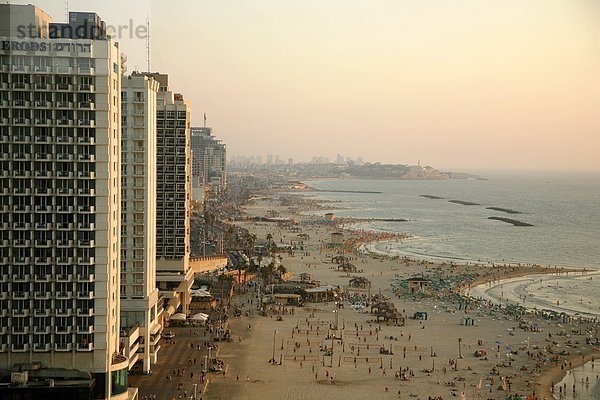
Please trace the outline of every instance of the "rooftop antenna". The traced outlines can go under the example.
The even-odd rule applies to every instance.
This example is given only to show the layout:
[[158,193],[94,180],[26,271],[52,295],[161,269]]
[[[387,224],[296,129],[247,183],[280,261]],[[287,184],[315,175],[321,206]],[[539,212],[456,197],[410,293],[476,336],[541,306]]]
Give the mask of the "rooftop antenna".
[[149,16],[147,16],[146,19],[146,33],[147,31],[146,38],[146,54],[147,72],[151,72],[150,65],[150,23]]
[[204,113],[204,128],[206,128],[206,126],[207,118],[206,113]]
[[66,0],[65,3],[65,19],[67,22],[68,24],[69,20],[69,4],[68,0]]

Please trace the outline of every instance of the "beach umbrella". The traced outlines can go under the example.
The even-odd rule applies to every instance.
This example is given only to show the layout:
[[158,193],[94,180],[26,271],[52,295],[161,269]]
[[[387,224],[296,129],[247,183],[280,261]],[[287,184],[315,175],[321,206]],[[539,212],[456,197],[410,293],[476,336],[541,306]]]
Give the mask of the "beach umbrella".
[[172,320],[180,321],[184,321],[186,320],[186,316],[184,314],[180,313],[175,313],[177,314],[173,314],[169,319]]
[[198,321],[205,321],[207,320],[209,316],[207,314],[203,313],[199,313],[191,317],[191,320]]

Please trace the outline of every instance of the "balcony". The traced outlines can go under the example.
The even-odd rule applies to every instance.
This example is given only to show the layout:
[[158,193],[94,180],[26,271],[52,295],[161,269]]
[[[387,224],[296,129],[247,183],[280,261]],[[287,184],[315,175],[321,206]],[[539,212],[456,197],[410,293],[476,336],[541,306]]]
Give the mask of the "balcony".
[[[78,257],[77,260],[77,264],[82,265],[94,265],[95,263],[95,258],[93,257]],[[93,239],[92,242],[94,242]]]
[[73,211],[73,206],[67,205],[58,205],[56,208],[57,212],[60,213],[72,213]]
[[[13,283],[17,283],[20,282],[22,283],[29,282],[30,276],[29,274],[13,274],[12,277]],[[13,292],[16,298],[17,293],[25,295],[27,295],[27,293],[25,292]]]
[[31,208],[29,205],[19,204],[15,204],[14,207],[14,211],[17,212],[22,212],[29,213]]
[[50,332],[50,327],[48,326],[40,327],[42,326],[34,326],[34,333],[39,334],[49,334]]
[[78,125],[80,126],[93,127],[95,126],[95,122],[94,120],[84,119],[79,119],[78,121]]
[[81,213],[95,213],[95,206],[85,206],[83,205],[78,207],[78,212]]
[[13,309],[12,312],[13,317],[24,317],[29,316],[29,310],[27,309]]
[[89,317],[94,316],[94,309],[92,308],[88,308],[90,309],[77,309],[77,316],[80,317]]
[[95,230],[95,223],[86,223],[84,224],[78,224],[78,230],[83,231],[91,231]]
[[56,85],[56,89],[59,91],[67,91],[71,90],[71,85],[67,83],[57,83]]
[[38,143],[50,143],[51,141],[51,137],[47,135],[39,135],[35,136],[35,141]]
[[31,194],[31,190],[30,188],[18,187],[17,187],[13,189],[13,190],[15,194],[23,194],[27,195]]
[[30,154],[26,153],[18,152],[13,154],[13,159],[21,161],[22,160],[29,160],[30,158]]
[[51,296],[51,295],[49,292],[45,291],[36,291],[38,292],[34,292],[34,299],[39,300],[50,300]]
[[26,265],[30,263],[30,258],[28,257],[13,257],[13,265]]
[[[73,226],[73,224],[71,223],[60,222],[56,224],[56,228],[59,230],[72,230]],[[59,207],[61,207],[61,206],[57,206],[57,210],[62,212],[62,207],[60,210]],[[64,208],[69,208],[67,207],[66,207],[62,206]],[[61,242],[60,240],[59,242]]]
[[28,352],[29,350],[29,344],[25,343],[26,344],[14,344],[14,342],[11,346],[11,351],[16,353],[21,352]]
[[45,352],[50,351],[51,346],[52,345],[48,343],[44,344],[37,343],[35,344],[34,345],[34,352]]
[[20,82],[13,82],[12,86],[14,90],[15,89],[20,90],[29,89],[29,85],[28,83]]
[[47,83],[36,83],[35,86],[36,89],[39,90],[48,90],[49,86]]
[[22,99],[15,99],[17,100],[13,100],[13,107],[28,107],[30,102]]
[[[61,187],[56,189],[56,191],[58,195],[72,195],[73,193],[73,189],[68,187]],[[61,172],[63,172],[62,170]]]
[[[51,176],[51,172],[48,170],[39,170],[35,171],[35,176],[38,177],[49,177]],[[40,156],[42,155],[37,155]]]
[[94,85],[86,84],[80,84],[79,87],[79,91],[83,91],[94,92],[95,90],[95,89]]
[[59,143],[72,143],[73,139],[72,137],[68,136],[59,136],[56,139],[58,144]]
[[35,241],[36,246],[39,247],[48,247],[52,245],[52,244],[51,240],[39,239]]
[[[72,247],[73,245],[73,241],[71,240],[58,239],[56,243],[57,243],[57,247],[63,248],[66,247]],[[59,262],[60,263],[64,260],[71,260],[71,258],[60,257]],[[66,262],[71,263],[71,261],[64,261]],[[69,230],[64,228],[63,228],[62,230]],[[67,225],[73,225],[71,224],[66,224]],[[64,226],[65,224],[61,224]]]
[[77,240],[79,241],[77,243],[79,247],[87,247],[91,248],[95,247],[95,240]]
[[[30,229],[30,225],[29,223],[21,222],[16,222],[13,224],[13,228],[16,230],[28,230]],[[24,242],[24,240],[19,240],[22,242]],[[18,240],[15,240],[15,244],[17,241]]]
[[36,223],[36,229],[39,230],[48,230],[52,229],[52,225],[51,223],[39,222],[40,223]]
[[13,326],[12,329],[12,333],[15,334],[25,334],[29,333],[29,327],[27,326]]
[[87,109],[92,110],[96,109],[95,108],[95,103],[89,101],[85,101],[83,102],[79,102],[79,108]]
[[49,119],[41,118],[35,118],[34,123],[36,124],[34,125],[42,126],[51,125],[52,123],[53,122]]
[[34,278],[34,282],[37,283],[46,283],[50,281],[51,277],[51,275],[47,274],[35,274]]
[[[72,310],[70,309],[56,309],[54,314],[58,317],[68,317],[72,315]],[[55,328],[57,333],[69,333],[71,332],[70,327],[62,327],[58,326]]]
[[93,349],[93,343],[86,343],[88,344],[81,343],[77,343],[77,351],[92,351]]
[[90,334],[94,333],[94,326],[92,325],[90,325],[86,327],[84,326],[78,326],[76,332],[79,334]]
[[95,172],[89,171],[80,171],[79,170],[78,175],[80,178],[85,178],[94,179],[95,177]]
[[82,137],[78,137],[78,142],[84,144],[95,144],[95,139],[94,137],[84,136],[80,136]]
[[[66,283],[72,282],[73,278],[73,274],[57,274],[56,277],[56,281],[59,282],[68,282]],[[71,298],[72,296],[71,292],[56,292],[57,299],[58,298]]]
[[83,188],[78,190],[78,195],[83,196],[95,196],[96,194],[96,193],[95,189],[89,189],[91,188],[83,189]]
[[94,298],[94,292],[92,291],[87,291],[83,292],[77,292],[77,299],[90,299],[90,300]]
[[36,257],[35,259],[35,263],[38,265],[49,265],[51,261],[51,258],[47,257]]
[[14,117],[13,120],[13,124],[18,125],[23,125],[31,123],[29,122],[30,120],[25,118],[19,117]]
[[50,310],[48,309],[36,309],[38,310],[34,310],[34,317],[46,317],[50,316]]
[[[61,153],[60,153],[56,155],[56,159],[60,161],[69,161],[73,159],[73,154]],[[67,176],[71,173],[69,171],[59,171],[59,176]],[[61,172],[65,172],[67,175],[60,175]],[[71,178],[72,176],[72,175],[70,176]]]
[[[71,257],[58,257],[57,262],[58,265],[68,265],[72,264],[73,258]],[[72,246],[72,241],[68,240],[59,241],[61,240],[57,241],[60,242],[64,244],[66,246],[71,246],[67,243],[71,243]]]
[[79,154],[79,157],[78,157],[80,161],[85,161],[94,162],[95,160],[95,155],[87,154]]
[[72,350],[72,344],[70,343],[55,343],[55,351],[59,352],[70,351]]
[[[0,277],[0,283],[4,283],[8,282],[9,279],[9,275],[7,274],[1,274]],[[3,293],[5,293],[4,291]]]
[[[49,160],[49,158],[50,158],[48,153],[38,153],[35,155],[35,159],[40,161]],[[41,171],[44,172],[46,171]]]
[[57,101],[56,103],[56,107],[59,108],[71,108],[73,104],[74,103],[72,103],[68,101]]
[[49,205],[36,205],[35,207],[35,211],[38,212],[50,212],[52,211],[52,207]]
[[69,126],[73,125],[73,120],[64,118],[60,119],[59,119],[55,122],[57,122],[57,125],[64,126]]

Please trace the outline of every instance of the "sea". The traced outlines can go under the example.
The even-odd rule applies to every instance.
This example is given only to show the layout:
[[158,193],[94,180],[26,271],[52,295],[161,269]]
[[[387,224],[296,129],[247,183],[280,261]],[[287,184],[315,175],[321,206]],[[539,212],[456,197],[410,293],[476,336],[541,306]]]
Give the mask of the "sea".
[[[331,205],[331,210],[321,210],[321,214],[331,211],[338,216],[373,220],[352,224],[351,228],[404,233],[411,235],[409,239],[396,242],[388,242],[377,245],[377,250],[391,254],[419,259],[488,263],[520,263],[600,269],[600,172],[497,172],[478,173],[483,179],[417,180],[327,179],[305,181],[308,185],[320,191],[307,194]],[[533,226],[518,226],[488,217],[502,217],[524,222]],[[494,207],[520,212],[513,214],[487,208]],[[401,219],[407,221],[378,221],[377,219]],[[475,203],[469,206],[452,201]],[[440,198],[428,198],[422,196],[435,196]]]

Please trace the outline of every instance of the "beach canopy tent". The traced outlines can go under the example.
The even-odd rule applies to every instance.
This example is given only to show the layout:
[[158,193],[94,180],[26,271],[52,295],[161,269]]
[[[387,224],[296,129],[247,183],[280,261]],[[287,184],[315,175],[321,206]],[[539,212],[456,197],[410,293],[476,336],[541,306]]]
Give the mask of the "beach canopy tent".
[[203,313],[199,313],[191,317],[191,320],[196,321],[206,322],[208,320],[209,316],[208,314]]
[[180,321],[184,321],[187,319],[185,315],[182,313],[174,313],[170,318],[170,320]]
[[212,297],[211,293],[209,291],[202,289],[194,289],[196,290],[191,290],[191,293],[190,293],[192,297]]

